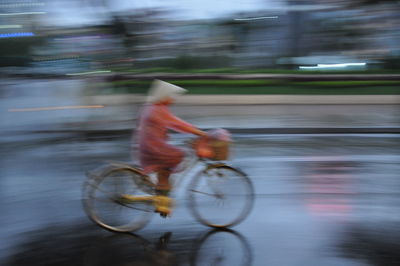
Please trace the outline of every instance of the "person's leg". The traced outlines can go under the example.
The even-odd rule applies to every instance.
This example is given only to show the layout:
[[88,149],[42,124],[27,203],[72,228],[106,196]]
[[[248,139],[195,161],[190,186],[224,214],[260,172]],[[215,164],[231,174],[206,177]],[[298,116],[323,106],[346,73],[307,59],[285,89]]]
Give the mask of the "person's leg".
[[156,186],[156,190],[157,194],[165,195],[169,195],[168,194],[171,188],[169,181],[169,177],[171,174],[171,170],[169,169],[162,169],[158,171],[157,175],[158,179],[158,182]]
[[169,181],[169,177],[176,167],[183,159],[184,154],[182,150],[175,147],[172,146],[168,147],[168,151],[162,159],[162,166],[157,172],[158,181],[155,190],[156,195],[155,200],[156,212],[159,212],[162,217],[166,217],[171,214],[171,209],[173,204],[173,200],[169,197],[169,193],[171,189],[171,186]]
[[169,196],[169,192],[171,188],[169,181],[169,177],[171,173],[171,169],[162,169],[157,172],[158,176],[158,182],[156,186],[155,191],[157,196],[156,201],[156,212],[159,212],[162,217],[167,217],[171,212],[172,200]]
[[152,158],[149,158],[152,163],[153,164],[158,166],[157,174],[158,180],[156,187],[155,186],[156,191],[166,191],[168,192],[171,188],[169,181],[169,178],[172,172],[174,172],[176,168],[182,161],[184,157],[184,153],[182,149],[167,144],[162,147],[163,152],[161,152]]

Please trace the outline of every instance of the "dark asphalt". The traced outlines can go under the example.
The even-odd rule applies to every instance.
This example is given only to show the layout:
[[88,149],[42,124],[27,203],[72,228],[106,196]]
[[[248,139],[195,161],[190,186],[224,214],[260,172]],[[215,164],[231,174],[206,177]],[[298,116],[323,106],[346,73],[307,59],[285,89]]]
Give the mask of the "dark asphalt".
[[[126,138],[94,139],[90,141],[74,139],[2,150],[1,201],[2,225],[1,238],[7,240],[0,243],[4,265],[187,265],[194,261],[199,265],[259,265],[327,265],[337,266],[398,265],[400,259],[399,254],[400,233],[398,225],[400,221],[399,169],[399,135],[262,135],[234,134],[235,142],[231,163],[248,173],[256,188],[256,200],[254,209],[246,221],[234,228],[234,232],[212,233],[189,215],[183,195],[178,197],[179,204],[172,218],[166,220],[155,216],[150,224],[133,236],[121,236],[112,234],[98,228],[89,221],[82,210],[80,199],[80,191],[85,171],[93,168],[107,160],[128,160],[129,142]],[[178,145],[183,140],[180,135],[175,135],[171,141]],[[166,245],[161,238],[171,231]]]
[[[0,265],[139,265],[200,265],[311,266],[391,266],[400,264],[400,196],[399,191],[400,153],[398,105],[285,105],[201,106],[174,106],[173,111],[180,117],[202,128],[224,127],[233,130],[235,143],[232,148],[230,163],[247,173],[255,186],[256,202],[251,214],[245,221],[228,232],[211,232],[192,217],[185,206],[184,194],[177,197],[179,203],[171,219],[165,219],[155,216],[149,225],[135,235],[115,235],[98,228],[86,217],[81,204],[81,188],[85,178],[84,173],[110,160],[129,161],[131,131],[139,106],[108,105],[101,109],[86,109],[33,112],[9,112],[13,108],[27,108],[89,104],[87,100],[84,80],[6,80],[0,81],[2,132],[0,136],[0,215]],[[176,145],[182,144],[186,137],[174,133],[171,140]]]

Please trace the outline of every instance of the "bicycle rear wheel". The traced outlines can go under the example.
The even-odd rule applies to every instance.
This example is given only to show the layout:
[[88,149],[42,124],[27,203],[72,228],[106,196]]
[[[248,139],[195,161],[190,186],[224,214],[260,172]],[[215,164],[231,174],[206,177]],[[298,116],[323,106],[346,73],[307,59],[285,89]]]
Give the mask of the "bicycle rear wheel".
[[88,180],[84,185],[83,196],[83,201],[84,209],[91,220],[100,226],[110,231],[123,232],[131,232],[139,229],[146,225],[150,219],[154,209],[150,202],[130,202],[122,200],[121,195],[125,194],[134,195],[145,195],[143,185],[139,182],[142,177],[140,173],[131,168],[114,168],[112,169],[107,169],[97,176]]
[[254,198],[254,191],[253,186],[249,178],[241,171],[232,167],[222,164],[210,165],[198,174],[193,180],[189,188],[189,207],[196,219],[205,225],[217,228],[229,227],[237,224],[243,221],[248,215],[252,209]]

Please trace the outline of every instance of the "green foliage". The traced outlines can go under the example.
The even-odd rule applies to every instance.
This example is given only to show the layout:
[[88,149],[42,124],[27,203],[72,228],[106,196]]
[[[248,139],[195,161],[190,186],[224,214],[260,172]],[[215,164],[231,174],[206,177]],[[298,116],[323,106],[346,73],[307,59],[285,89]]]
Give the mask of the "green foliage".
[[361,86],[365,87],[374,86],[391,86],[400,85],[400,81],[394,80],[364,80],[362,81],[319,81],[299,82],[295,82],[291,83],[292,85],[297,86],[304,86],[323,87],[357,87]]
[[212,56],[214,57],[206,56],[190,56],[184,55],[172,60],[171,63],[171,67],[178,69],[184,70],[189,69],[195,69],[204,68],[215,67],[219,68],[229,66],[230,64],[230,59],[226,57],[220,56]]
[[200,87],[187,89],[189,94],[216,94],[214,95],[232,94],[247,95],[245,94],[258,95],[396,95],[400,94],[400,88],[396,87],[378,87],[356,88],[335,88],[315,87],[303,88],[288,86],[273,86],[269,87],[234,87],[228,88],[218,87],[214,88],[208,87]]
[[172,67],[153,67],[141,68],[137,67],[139,68],[129,70],[128,73],[183,73],[181,74],[190,73],[197,74],[201,73],[205,73],[238,74],[301,74],[365,74],[391,74],[400,73],[400,69],[393,68],[381,69],[352,70],[303,70],[295,69],[291,70],[285,69],[250,69],[232,68],[226,67],[206,68],[184,69],[179,69]]
[[22,37],[20,38],[8,38],[0,39],[0,66],[21,66],[29,64],[31,60],[31,47],[42,44],[47,40],[42,37]]
[[280,80],[204,80],[200,79],[202,80],[175,80],[169,81],[172,83],[179,86],[189,86],[193,87],[198,86],[230,86],[230,87],[234,86],[238,87],[247,86],[263,86],[267,85],[278,84]]
[[[395,95],[400,94],[400,81],[389,81],[385,80],[371,81],[321,81],[299,82],[293,82],[281,80],[168,80],[173,84],[187,88],[189,94],[282,94],[315,95],[385,95]],[[152,81],[134,80],[123,80],[106,83],[99,83],[96,85],[99,89],[99,93],[127,93],[140,94],[147,93],[149,87]]]

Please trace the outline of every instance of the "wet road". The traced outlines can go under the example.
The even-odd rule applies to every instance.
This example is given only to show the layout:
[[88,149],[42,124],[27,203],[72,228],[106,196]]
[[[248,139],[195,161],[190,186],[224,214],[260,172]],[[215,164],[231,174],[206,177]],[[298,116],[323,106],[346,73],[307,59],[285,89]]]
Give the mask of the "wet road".
[[[179,204],[172,218],[166,219],[154,216],[150,224],[135,235],[115,235],[98,228],[87,219],[81,207],[81,185],[84,180],[84,172],[97,166],[106,160],[128,160],[129,142],[123,138],[100,139],[89,141],[73,139],[46,144],[32,142],[28,145],[13,142],[2,146],[1,185],[1,240],[0,245],[2,265],[275,265],[330,265],[335,266],[400,265],[400,207],[399,178],[400,140],[398,135],[236,135],[232,164],[239,167],[249,175],[255,186],[256,200],[252,213],[243,223],[233,228],[233,232],[213,232],[196,222],[185,206],[185,198],[179,197]],[[183,137],[175,136],[173,142],[182,143]]]
[[[235,143],[231,163],[246,172],[254,183],[256,200],[252,213],[243,223],[226,232],[214,232],[198,223],[187,210],[184,197],[178,197],[179,204],[172,218],[166,219],[154,216],[150,224],[135,235],[116,235],[98,228],[88,220],[81,207],[81,186],[85,179],[84,172],[98,166],[106,160],[118,160],[125,161],[129,159],[129,137],[115,134],[87,138],[62,132],[66,130],[115,130],[132,128],[137,110],[136,106],[107,105],[101,109],[85,109],[31,112],[8,112],[13,108],[28,108],[90,104],[85,99],[81,80],[28,82],[16,80],[2,80],[0,104],[2,127],[0,138],[1,169],[0,174],[0,265],[208,265],[339,266],[400,265],[400,181],[399,176],[400,134],[322,135],[268,135],[252,134],[234,135]],[[321,105],[263,106],[245,105],[241,106],[177,106],[173,109],[179,116],[201,127],[229,127],[250,128],[262,126],[266,128],[305,127],[399,127],[397,105]],[[174,136],[173,142],[183,143],[182,137]]]

